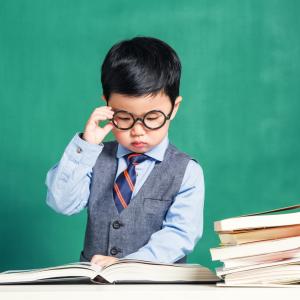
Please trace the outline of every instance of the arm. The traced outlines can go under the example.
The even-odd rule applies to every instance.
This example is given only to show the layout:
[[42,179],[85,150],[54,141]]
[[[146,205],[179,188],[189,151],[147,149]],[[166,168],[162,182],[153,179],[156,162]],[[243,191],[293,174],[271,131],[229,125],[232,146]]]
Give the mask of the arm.
[[102,142],[106,135],[110,132],[113,127],[111,122],[107,123],[104,127],[99,126],[99,122],[113,118],[113,113],[111,107],[103,106],[95,109],[90,116],[85,126],[83,135],[76,134],[67,147],[59,163],[47,172],[46,184],[48,188],[46,202],[51,207],[57,212],[68,215],[74,214],[80,212],[87,204],[90,192],[90,184],[92,173],[92,169],[97,159],[103,148]]
[[71,215],[80,212],[87,204],[90,192],[90,184],[93,166],[94,166],[97,159],[103,148],[103,144],[98,145],[89,143],[80,138],[78,132],[73,138],[67,147],[59,163],[54,166],[48,171],[45,184],[46,183],[48,189],[46,200],[47,204],[57,212],[68,215]]
[[162,229],[154,233],[151,237],[148,243],[135,252],[123,258],[133,259],[137,259],[169,263],[173,263],[191,252],[202,235],[203,229],[204,186],[204,180],[201,166],[192,159],[187,166],[181,187],[166,215],[165,219],[163,223]]

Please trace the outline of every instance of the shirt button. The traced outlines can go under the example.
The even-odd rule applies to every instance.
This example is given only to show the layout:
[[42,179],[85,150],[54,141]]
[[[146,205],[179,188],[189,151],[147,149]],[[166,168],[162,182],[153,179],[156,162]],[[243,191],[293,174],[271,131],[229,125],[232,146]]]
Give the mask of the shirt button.
[[112,249],[111,247],[110,254],[114,256],[117,254],[118,254],[119,251],[118,250],[116,247],[113,247]]
[[119,229],[121,227],[121,223],[119,221],[115,221],[112,223],[112,227],[115,229]]
[[76,151],[77,153],[81,153],[82,152],[82,148],[78,147],[77,147]]

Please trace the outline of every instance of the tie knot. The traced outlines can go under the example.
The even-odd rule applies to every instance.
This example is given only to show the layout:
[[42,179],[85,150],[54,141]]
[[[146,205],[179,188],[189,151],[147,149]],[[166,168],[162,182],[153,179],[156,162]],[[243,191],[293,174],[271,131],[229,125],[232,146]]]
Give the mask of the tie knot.
[[128,165],[132,164],[133,165],[135,166],[136,165],[143,162],[144,161],[150,158],[147,155],[139,153],[131,153],[127,155],[126,156],[126,160]]

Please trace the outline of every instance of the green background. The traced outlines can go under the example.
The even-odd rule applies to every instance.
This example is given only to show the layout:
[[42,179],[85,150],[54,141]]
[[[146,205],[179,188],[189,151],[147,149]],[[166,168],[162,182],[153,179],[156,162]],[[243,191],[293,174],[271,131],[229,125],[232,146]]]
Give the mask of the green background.
[[1,105],[0,184],[0,270],[41,267],[77,261],[82,247],[87,212],[69,217],[57,214],[45,204],[46,191],[45,180],[47,170],[59,160],[66,146],[75,133],[83,130],[85,123],[93,109],[101,104],[100,66],[107,51],[116,42],[139,35],[153,36],[164,40],[176,50],[182,61],[183,68],[181,90],[183,102],[170,130],[170,141],[199,160],[204,170],[206,187],[204,234],[188,261],[197,262],[212,268],[219,264],[210,260],[209,248],[218,246],[218,239],[213,230],[213,222],[228,217],[299,203],[300,188],[299,181],[300,159],[299,124],[300,102],[300,60],[300,2],[287,0],[201,1],[100,1],[34,0],[20,1],[0,0],[0,101]]

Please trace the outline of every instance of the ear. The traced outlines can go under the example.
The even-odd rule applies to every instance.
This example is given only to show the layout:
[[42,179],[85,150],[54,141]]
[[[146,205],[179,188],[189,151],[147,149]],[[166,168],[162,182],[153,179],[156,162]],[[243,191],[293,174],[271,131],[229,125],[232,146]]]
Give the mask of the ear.
[[180,104],[182,100],[182,96],[178,96],[175,101],[173,110],[172,114],[170,118],[170,120],[173,120],[175,117],[179,108]]
[[101,97],[103,101],[107,102],[105,96],[103,94],[102,97]]

